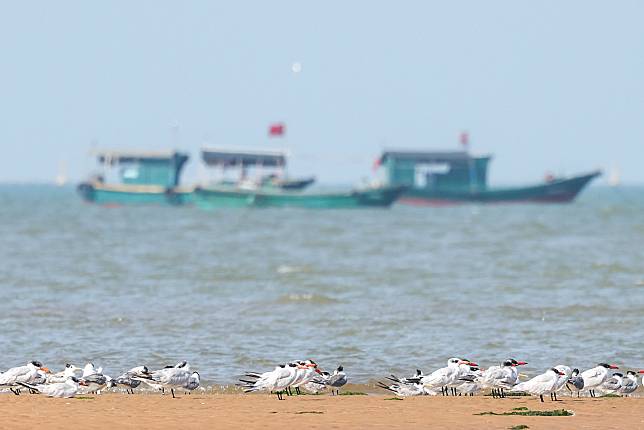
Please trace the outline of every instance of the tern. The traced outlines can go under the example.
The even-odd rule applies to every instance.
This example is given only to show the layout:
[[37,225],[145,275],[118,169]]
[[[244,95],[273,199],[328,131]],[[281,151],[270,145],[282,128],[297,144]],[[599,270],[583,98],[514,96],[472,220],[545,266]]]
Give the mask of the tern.
[[183,361],[172,367],[166,367],[162,369],[154,371],[149,375],[136,375],[131,377],[134,379],[140,380],[153,387],[170,388],[173,398],[176,398],[174,391],[175,388],[186,388],[192,375],[190,371],[190,366],[187,361]]
[[299,363],[298,369],[302,369],[299,373],[298,378],[293,382],[292,387],[295,388],[297,394],[300,394],[300,387],[302,387],[317,377],[322,372],[318,369],[318,365],[314,361],[309,359]]
[[310,392],[308,393],[316,394],[326,389],[325,381],[327,381],[331,376],[330,372],[325,371],[321,371],[318,377],[315,378],[309,382],[305,383],[302,387],[305,391]]
[[11,368],[0,375],[0,386],[8,387],[15,395],[20,395],[20,389],[15,390],[12,388],[20,383],[24,383],[28,384],[34,382],[35,378],[39,377],[39,370],[46,373],[50,373],[49,369],[43,366],[41,362],[37,361],[32,361],[26,364],[28,365]]
[[524,361],[518,361],[512,358],[508,358],[502,362],[499,366],[490,366],[486,371],[481,372],[481,376],[478,380],[483,388],[491,388],[493,398],[497,397],[501,398],[505,397],[504,389],[510,389],[519,382],[517,366],[527,365],[528,363]]
[[49,375],[45,383],[63,383],[67,381],[67,379],[73,376],[76,376],[76,373],[83,370],[72,364],[67,363],[64,370]]
[[571,393],[571,397],[576,390],[579,398],[581,390],[584,388],[584,380],[580,373],[579,369],[575,368],[572,372],[571,377],[567,380],[566,386]]
[[252,381],[244,379],[239,380],[245,384],[240,384],[245,388],[244,392],[265,391],[277,394],[278,400],[283,400],[283,394],[289,386],[290,386],[297,376],[297,364],[293,363],[289,363],[288,365],[281,364],[272,371],[259,374],[253,372],[251,373],[247,373],[246,376],[256,378],[256,380]]
[[18,384],[35,392],[43,394],[49,397],[66,398],[74,397],[78,393],[80,385],[84,385],[84,381],[82,381],[73,376],[69,376],[65,382],[60,382],[48,384],[31,384],[20,382]]
[[447,395],[447,386],[454,383],[456,381],[461,370],[460,365],[463,364],[476,366],[476,364],[460,358],[450,358],[447,363],[447,367],[441,368],[428,375],[422,377],[419,382],[429,391],[435,391],[440,388],[443,395]]
[[515,392],[526,392],[533,395],[539,395],[541,402],[544,402],[543,397],[544,394],[549,394],[553,392],[555,388],[560,376],[564,375],[564,373],[555,368],[549,368],[546,372],[531,379],[525,382],[520,383],[513,387],[510,391]]
[[135,376],[139,376],[145,378],[150,377],[151,374],[146,366],[138,366],[131,369],[118,377],[114,381],[114,385],[118,387],[119,386],[125,387],[128,394],[134,394],[134,389],[141,385],[141,380],[134,379]]
[[347,383],[348,378],[341,364],[333,373],[327,381],[325,381],[325,385],[331,387],[332,396],[335,388],[335,394],[339,396],[339,389]]
[[619,368],[615,365],[603,363],[600,363],[595,367],[582,372],[581,376],[584,382],[584,388],[589,390],[591,397],[595,397],[595,389],[604,383],[608,378],[608,369],[617,369]]
[[189,394],[200,386],[200,377],[199,373],[195,371],[190,376],[187,382],[183,387],[184,389],[188,390],[188,394]]
[[[639,386],[637,377],[637,373],[633,371],[627,371],[626,376],[622,380],[622,384],[618,391],[621,395],[627,396],[636,391]],[[644,373],[644,370],[639,372]]]
[[622,386],[623,380],[623,374],[618,372],[612,374],[599,388],[606,394],[612,394],[619,390]]
[[560,372],[564,375],[560,375],[554,388],[553,392],[551,392],[551,400],[557,401],[557,392],[561,390],[566,384],[569,380],[571,376],[572,372],[570,367],[563,365],[559,365],[554,367]]

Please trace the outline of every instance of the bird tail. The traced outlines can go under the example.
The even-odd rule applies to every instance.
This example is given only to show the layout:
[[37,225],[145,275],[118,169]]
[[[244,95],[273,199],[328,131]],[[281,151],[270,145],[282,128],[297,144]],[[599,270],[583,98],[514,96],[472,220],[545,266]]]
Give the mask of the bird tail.
[[37,387],[33,385],[21,382],[17,382],[17,384],[31,390],[38,391],[39,393],[39,391]]
[[379,387],[395,393],[397,391],[391,388],[385,384],[379,381],[378,381],[376,385]]

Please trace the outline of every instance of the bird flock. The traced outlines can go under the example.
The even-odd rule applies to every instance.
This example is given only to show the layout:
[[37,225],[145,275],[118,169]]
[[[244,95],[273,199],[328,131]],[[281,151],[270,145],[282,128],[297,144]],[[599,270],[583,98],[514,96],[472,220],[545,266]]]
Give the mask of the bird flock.
[[550,395],[551,400],[557,400],[557,394],[566,391],[573,395],[576,391],[578,398],[584,390],[592,397],[596,397],[596,389],[605,394],[611,394],[627,396],[636,391],[639,386],[638,373],[643,374],[644,370],[635,371],[629,370],[624,374],[617,372],[610,374],[611,369],[618,369],[617,365],[602,363],[583,372],[565,365],[557,365],[526,381],[520,382],[518,368],[529,363],[511,358],[502,361],[499,365],[491,366],[484,370],[475,363],[467,359],[455,357],[449,359],[446,366],[426,375],[418,369],[412,377],[402,378],[392,375],[386,378],[389,382],[378,382],[378,386],[403,397],[422,395],[474,395],[485,390],[491,390],[492,397],[503,398],[509,393],[525,393],[539,397],[543,403],[545,396]]
[[[557,365],[528,380],[520,381],[519,367],[529,363],[509,358],[484,370],[476,362],[460,357],[449,358],[446,366],[427,374],[417,369],[413,376],[401,378],[393,374],[387,377],[387,382],[379,381],[376,385],[401,397],[428,395],[459,396],[471,396],[488,391],[495,398],[503,398],[512,393],[525,393],[539,397],[542,402],[547,395],[556,402],[558,393],[567,392],[580,397],[583,392],[594,398],[598,393],[627,396],[635,392],[640,385],[637,374],[644,374],[644,370],[628,370],[626,374],[610,371],[620,369],[614,364],[600,363],[595,367],[584,371],[564,365]],[[52,397],[70,398],[78,394],[97,393],[110,389],[119,389],[133,395],[135,389],[145,387],[165,393],[168,389],[174,399],[176,390],[189,394],[200,386],[200,375],[185,361],[152,371],[146,366],[137,366],[114,378],[103,373],[103,369],[89,362],[82,369],[69,363],[61,371],[53,373],[39,361],[31,361],[25,365],[12,368],[0,373],[0,389],[20,395],[23,390]],[[331,373],[322,370],[315,361],[309,359],[291,361],[266,372],[246,372],[237,385],[247,392],[268,392],[276,395],[279,400],[284,400],[286,396],[298,395],[304,392],[317,394],[329,388],[332,395],[340,395],[340,389],[348,383],[348,377],[341,364]]]
[[175,398],[175,390],[182,390],[189,393],[200,386],[200,376],[198,372],[192,371],[187,361],[182,361],[174,365],[170,365],[161,369],[150,371],[147,366],[137,366],[115,378],[105,375],[101,367],[97,367],[91,362],[80,368],[68,363],[63,370],[53,373],[39,361],[30,361],[26,365],[11,368],[0,374],[0,388],[11,391],[14,395],[20,395],[22,390],[26,389],[31,393],[43,394],[50,397],[69,398],[78,394],[97,393],[109,388],[125,388],[126,392],[131,393],[143,383],[153,389],[159,390],[165,393],[165,389],[169,389]]

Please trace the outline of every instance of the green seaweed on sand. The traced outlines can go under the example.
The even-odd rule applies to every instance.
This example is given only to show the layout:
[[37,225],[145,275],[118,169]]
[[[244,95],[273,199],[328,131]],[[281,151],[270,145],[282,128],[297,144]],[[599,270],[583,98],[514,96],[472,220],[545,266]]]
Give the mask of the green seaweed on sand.
[[529,426],[522,424],[514,426],[510,427],[509,426],[509,430],[522,430],[529,429]]
[[319,411],[297,411],[299,412],[295,412],[295,414],[322,414],[325,412]]
[[74,399],[83,400],[93,400],[96,398],[89,396],[77,396],[73,398],[76,398]]
[[512,408],[513,411],[517,411],[528,410],[528,408],[526,407],[515,407],[517,408]]
[[599,397],[603,398],[620,398],[621,396],[616,394],[610,393],[606,393],[608,394],[603,394],[603,395]]
[[383,400],[390,400],[401,401],[405,399],[397,397],[394,397],[390,398],[386,398]]
[[550,410],[543,411],[537,410],[527,410],[513,410],[509,412],[496,413],[491,411],[478,413],[473,415],[486,415],[507,416],[511,416],[515,415],[522,416],[570,416],[574,415],[572,411],[564,410],[566,409]]
[[367,395],[367,393],[354,391],[345,391],[338,394],[341,396],[356,396]]
[[[506,397],[526,397],[530,396],[530,394],[521,392],[508,392],[504,393],[505,398]],[[490,397],[494,396],[491,394],[493,393],[488,393],[483,396]]]

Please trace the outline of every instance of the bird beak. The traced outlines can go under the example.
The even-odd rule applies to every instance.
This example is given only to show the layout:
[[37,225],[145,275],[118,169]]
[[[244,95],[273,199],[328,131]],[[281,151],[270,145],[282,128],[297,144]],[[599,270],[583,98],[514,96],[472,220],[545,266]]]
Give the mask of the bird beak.
[[639,370],[638,373],[643,374],[644,374],[644,370]]
[[50,369],[49,369],[46,367],[40,367],[39,369],[44,372],[47,373],[51,373]]
[[87,386],[87,385],[86,381],[82,380],[80,380],[79,383],[79,385]]
[[478,364],[473,362],[467,362],[466,364],[470,365],[471,366],[478,367]]
[[518,361],[516,365],[517,366],[523,365],[527,365],[529,363],[522,361]]
[[609,366],[611,369],[618,369],[620,368],[616,365],[612,364]]
[[[315,371],[316,373],[321,374],[322,374],[322,371],[321,370],[316,368]],[[640,372],[644,373],[644,371],[640,371]]]

